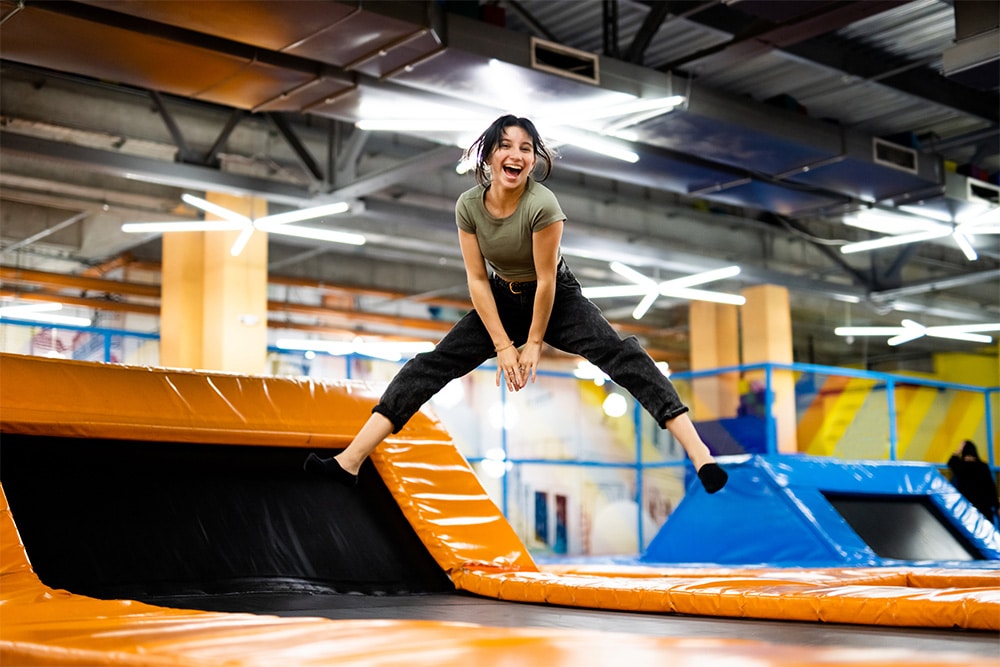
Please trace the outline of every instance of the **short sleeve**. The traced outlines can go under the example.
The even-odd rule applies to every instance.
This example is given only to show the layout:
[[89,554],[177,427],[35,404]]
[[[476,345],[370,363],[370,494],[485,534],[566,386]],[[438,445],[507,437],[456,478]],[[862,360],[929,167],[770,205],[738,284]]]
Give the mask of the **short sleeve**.
[[476,225],[469,213],[467,205],[463,197],[457,201],[455,210],[456,216],[456,223],[459,229],[466,232],[475,234],[476,230]]
[[535,206],[530,224],[532,233],[538,232],[555,223],[565,220],[566,217],[562,210],[554,193],[546,187],[536,187],[534,192]]

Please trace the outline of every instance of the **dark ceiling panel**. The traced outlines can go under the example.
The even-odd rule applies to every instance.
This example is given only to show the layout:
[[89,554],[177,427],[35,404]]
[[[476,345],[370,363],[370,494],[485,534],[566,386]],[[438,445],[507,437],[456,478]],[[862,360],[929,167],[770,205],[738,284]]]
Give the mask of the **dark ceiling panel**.
[[848,199],[834,194],[795,188],[759,181],[750,181],[715,192],[704,193],[700,195],[704,199],[733,206],[737,206],[789,216],[803,215],[813,212],[817,213],[826,208],[844,204]]
[[271,100],[280,99],[282,94],[317,79],[308,74],[255,61],[246,65],[232,75],[193,95],[194,98],[244,109],[253,109]]
[[912,173],[883,166],[861,159],[847,158],[841,161],[813,169],[796,175],[788,180],[805,185],[844,193],[865,201],[881,201],[895,198],[910,193],[926,195],[935,188],[940,189],[941,185],[940,181],[930,181]]
[[[236,75],[250,63],[245,59],[211,50],[181,45],[156,36],[142,34],[46,10],[44,5],[31,5],[10,17],[3,26],[3,55],[6,59],[60,71],[82,74],[96,78],[187,96],[194,96]],[[53,43],[61,45],[57,50],[51,47]]]
[[643,126],[643,138],[653,144],[677,151],[688,153],[704,159],[756,173],[771,175],[782,174],[801,167],[830,159],[836,156],[835,152],[803,142],[755,130],[751,128],[704,115],[679,111],[659,117]]
[[[366,11],[360,11],[352,14],[343,21],[307,38],[287,50],[289,53],[342,67],[349,68],[378,57],[381,52],[389,53],[400,45],[407,44],[414,34],[426,29],[425,26]],[[434,47],[424,45],[423,52],[427,53],[437,46],[436,42]]]
[[324,31],[357,11],[353,5],[323,0],[296,0],[292,2],[261,2],[257,0],[202,0],[178,3],[174,0],[83,0],[87,4],[163,23],[277,51],[283,50]]

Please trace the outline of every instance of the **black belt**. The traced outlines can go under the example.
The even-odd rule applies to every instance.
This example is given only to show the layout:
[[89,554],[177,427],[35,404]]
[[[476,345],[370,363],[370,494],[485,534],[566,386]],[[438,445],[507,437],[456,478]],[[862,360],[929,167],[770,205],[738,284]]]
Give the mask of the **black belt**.
[[531,289],[536,287],[537,281],[512,282],[505,280],[495,273],[493,278],[502,286],[507,288],[512,294],[521,294],[524,289]]

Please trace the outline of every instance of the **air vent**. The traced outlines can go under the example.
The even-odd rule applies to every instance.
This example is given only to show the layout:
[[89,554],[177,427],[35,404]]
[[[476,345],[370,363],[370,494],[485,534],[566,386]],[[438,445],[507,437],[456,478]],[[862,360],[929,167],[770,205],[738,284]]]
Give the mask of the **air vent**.
[[947,196],[963,202],[976,202],[992,206],[1000,206],[1000,186],[952,172],[946,172],[945,181]]
[[917,159],[917,154],[915,150],[898,145],[879,138],[873,138],[873,158],[875,163],[881,165],[901,170],[914,174],[918,174]]
[[599,84],[599,60],[596,54],[567,47],[553,42],[531,38],[531,66],[535,69],[555,74],[576,80],[594,84]]

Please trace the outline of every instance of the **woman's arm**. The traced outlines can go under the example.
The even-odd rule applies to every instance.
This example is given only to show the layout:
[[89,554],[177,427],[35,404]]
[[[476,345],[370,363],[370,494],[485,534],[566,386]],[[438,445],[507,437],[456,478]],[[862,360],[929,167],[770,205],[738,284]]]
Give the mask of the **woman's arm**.
[[534,382],[541,351],[541,347],[553,306],[560,244],[565,221],[558,221],[533,234],[532,245],[537,284],[532,316],[532,320],[526,344],[522,347],[518,360],[518,364],[523,373],[523,380],[525,384],[529,378]]
[[518,360],[518,351],[513,345],[500,319],[491,288],[484,258],[475,234],[459,230],[459,239],[472,303],[489,334],[497,351],[497,366],[496,385],[500,386],[501,376],[505,377],[508,390],[517,391],[525,385],[524,376],[519,369]]

